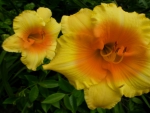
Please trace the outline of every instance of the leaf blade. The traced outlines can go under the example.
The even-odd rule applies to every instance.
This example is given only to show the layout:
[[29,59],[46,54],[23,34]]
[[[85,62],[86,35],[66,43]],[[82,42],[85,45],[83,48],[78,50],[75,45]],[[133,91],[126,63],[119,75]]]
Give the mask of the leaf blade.
[[46,99],[42,101],[42,103],[49,104],[51,104],[57,102],[62,99],[65,95],[64,93],[55,93],[50,95],[46,98]]
[[29,98],[31,102],[35,101],[37,98],[39,94],[39,90],[37,86],[36,84],[34,87],[33,86],[29,93]]

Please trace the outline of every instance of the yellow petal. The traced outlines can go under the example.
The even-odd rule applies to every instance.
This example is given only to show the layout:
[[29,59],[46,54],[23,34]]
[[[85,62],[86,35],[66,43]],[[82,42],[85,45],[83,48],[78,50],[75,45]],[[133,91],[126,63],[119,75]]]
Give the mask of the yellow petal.
[[24,62],[22,63],[26,65],[28,69],[30,69],[34,71],[36,70],[36,68],[42,64],[45,56],[46,56],[46,52],[42,52],[38,53],[33,50],[34,51],[29,50],[31,51],[23,51],[22,54],[21,61]]
[[[93,50],[96,44],[94,38],[91,36],[83,34],[82,35],[68,34],[69,35],[64,35],[58,39],[58,44],[56,50],[56,54],[52,61],[48,64],[43,66],[44,69],[48,69],[56,71],[61,73],[68,78],[69,82],[73,85],[78,89],[82,89],[86,87],[88,87],[94,84],[96,84],[100,81],[106,76],[106,71],[102,69],[101,57],[99,58],[97,53],[98,51]],[[86,41],[85,39],[86,37]],[[93,48],[92,46],[93,44]]]
[[146,93],[150,92],[150,88],[148,89],[140,89],[142,90],[137,89],[132,86],[130,86],[126,84],[125,86],[121,88],[121,92],[124,96],[129,97],[130,97],[130,98],[135,96],[139,96]]
[[[112,66],[111,70],[112,76],[112,80],[114,80],[114,84],[118,87],[119,87],[123,95],[126,95],[124,96],[129,97],[138,96],[144,93],[148,93],[150,88],[150,77],[149,73],[150,67],[150,56],[149,52],[147,53],[142,49],[143,52],[139,52],[142,53],[137,55],[137,56],[125,58],[124,59],[120,65],[116,66]],[[140,51],[140,49],[137,50]],[[111,88],[111,85],[110,86]]]
[[94,6],[92,18],[94,24],[95,22],[95,24],[100,23],[105,21],[109,22],[110,20],[114,21],[118,21],[118,23],[123,24],[124,20],[124,15],[122,14],[126,13],[122,10],[120,9],[122,8],[117,8],[117,6],[113,3],[108,4],[102,3],[102,4],[95,7]]
[[53,43],[53,40],[51,44],[46,51],[46,58],[50,59],[54,59],[53,58],[55,55],[55,51],[57,43],[55,40]]
[[57,39],[59,32],[60,34],[61,25],[58,23],[57,22],[54,18],[51,17],[50,21],[46,23],[46,26],[44,28],[45,33],[50,35],[51,37],[50,36],[51,40],[56,40],[56,37]]
[[45,22],[48,22],[50,18],[52,15],[52,13],[50,9],[42,7],[41,7],[37,9],[37,12],[40,17],[42,17]]
[[112,90],[114,89],[112,89],[108,86],[106,81],[105,80],[96,85],[94,85],[88,88],[84,89],[85,99],[85,100],[87,104],[90,109],[94,109],[98,107],[108,109],[110,109],[116,105],[121,99],[121,93],[117,90],[119,89]]
[[50,44],[47,50],[46,49],[47,54],[46,57],[50,59],[52,59],[54,57],[55,53],[56,46],[57,44],[56,40],[58,36],[59,32],[60,34],[61,25],[58,23],[57,23],[55,19],[51,17],[50,21],[46,23],[46,26],[44,27],[44,31],[46,35],[46,37],[50,39]]
[[44,27],[42,26],[45,26],[45,23],[41,17],[34,11],[25,10],[27,11],[23,11],[19,16],[15,17],[14,21],[13,22],[13,28],[15,32],[16,35],[20,37],[25,39],[29,37],[28,36],[31,34],[29,33],[35,33],[35,31],[39,32],[43,32],[40,30]]
[[[150,20],[147,18],[146,18],[144,14],[139,14],[135,12],[130,13],[126,12],[120,7],[118,7],[113,3],[107,4],[103,3],[100,5],[96,6],[93,10],[92,21],[96,27],[95,26],[94,32],[96,37],[106,37],[101,35],[105,32],[107,36],[108,39],[108,37],[110,38],[109,41],[119,40],[124,39],[124,42],[128,41],[139,40],[142,42],[146,43],[145,44],[149,42],[150,37],[149,33],[150,29]],[[121,37],[123,36],[126,36],[126,38]]]
[[3,44],[2,45],[3,49],[10,52],[21,52],[22,50],[21,46],[22,42],[21,44],[21,39],[17,36],[15,35],[13,35],[4,40]]
[[78,12],[77,13],[70,16],[63,16],[61,22],[62,28],[62,32],[63,34],[71,32],[75,32],[73,33],[78,32],[84,30],[91,30],[91,25],[92,27],[91,20],[91,15],[92,11],[90,9],[84,8],[86,9],[82,9]]

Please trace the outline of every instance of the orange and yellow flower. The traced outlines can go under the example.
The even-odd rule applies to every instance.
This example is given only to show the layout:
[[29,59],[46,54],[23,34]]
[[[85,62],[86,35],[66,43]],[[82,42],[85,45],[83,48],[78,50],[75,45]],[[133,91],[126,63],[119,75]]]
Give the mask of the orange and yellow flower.
[[131,97],[143,94],[149,92],[150,88],[150,49],[150,19],[146,18],[144,14],[138,14],[135,12],[129,13],[122,10],[121,7],[117,7],[114,3],[107,4],[103,4],[96,6],[93,10],[87,9],[82,9],[74,15],[68,16],[63,16],[61,21],[62,27],[62,31],[63,35],[58,39],[58,44],[56,48],[56,54],[52,61],[48,64],[43,66],[44,69],[48,69],[53,70],[59,72],[65,76],[69,81],[72,85],[78,89],[84,89],[85,99],[89,108],[94,109],[98,107],[106,108],[111,109],[116,103],[120,101],[122,96]]
[[38,8],[37,11],[38,12],[29,10],[24,11],[18,16],[14,19],[13,23],[13,27],[15,34],[9,37],[3,42],[2,46],[4,49],[5,50],[11,52],[18,52],[22,53],[21,61],[26,65],[28,69],[35,70],[36,70],[37,67],[42,64],[45,57],[49,59],[51,59],[54,57],[55,53],[54,53],[56,46],[56,39],[59,33],[61,28],[60,24],[57,23],[55,19],[51,17],[52,15],[50,9],[42,7]]

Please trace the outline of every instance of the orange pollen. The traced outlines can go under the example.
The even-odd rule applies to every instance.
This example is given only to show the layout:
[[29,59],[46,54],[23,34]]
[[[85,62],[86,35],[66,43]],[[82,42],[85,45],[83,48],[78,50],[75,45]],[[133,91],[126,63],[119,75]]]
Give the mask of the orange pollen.
[[100,50],[100,54],[103,58],[105,60],[109,62],[114,63],[116,64],[121,62],[123,60],[124,54],[127,50],[127,47],[121,46],[118,47],[118,45],[116,41],[115,43],[111,43],[105,44],[102,50]]

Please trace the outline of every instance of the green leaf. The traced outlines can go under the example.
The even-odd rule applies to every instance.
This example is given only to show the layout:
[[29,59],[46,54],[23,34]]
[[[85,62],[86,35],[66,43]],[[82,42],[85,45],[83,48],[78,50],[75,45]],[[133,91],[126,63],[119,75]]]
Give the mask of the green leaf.
[[45,113],[47,113],[47,112],[50,108],[51,105],[47,104],[43,104],[42,102],[41,106]]
[[11,27],[3,22],[0,22],[0,28],[4,28],[11,29]]
[[75,113],[77,109],[77,105],[76,98],[72,95],[69,97],[66,95],[64,99],[64,103],[66,107],[67,108],[74,113]]
[[66,95],[63,100],[64,100],[64,103],[67,109],[72,110],[69,99],[69,97],[70,96]]
[[78,109],[79,113],[89,113],[89,109],[87,107],[79,106]]
[[13,53],[8,53],[6,57],[5,55],[5,57],[7,64],[8,71],[11,71],[15,69],[16,67],[18,71],[18,66],[20,62],[21,64],[21,61],[17,59],[20,57],[20,54],[17,54],[13,55]]
[[74,97],[79,97],[83,94],[82,90],[78,90],[74,89],[72,92],[72,95],[76,96]]
[[30,10],[34,9],[35,5],[34,3],[30,3],[24,6],[24,10]]
[[28,113],[28,107],[30,106],[29,102],[26,102],[24,106],[22,111],[20,112],[23,113]]
[[143,104],[142,100],[136,97],[134,97],[130,99],[137,104]]
[[[50,59],[46,58],[44,58],[44,62],[43,60],[44,64],[46,64],[50,63]],[[43,71],[45,71],[44,69]]]
[[39,85],[45,88],[54,88],[59,86],[58,82],[54,80],[45,80],[41,82],[40,81]]
[[12,74],[8,74],[8,69],[7,71],[8,68],[6,66],[6,62],[4,59],[0,65],[1,69],[0,67],[0,75],[2,79],[2,83],[6,91],[8,96],[12,97],[13,95],[13,91],[11,86],[8,80],[9,76],[10,75]]
[[120,102],[118,104],[117,103],[113,109],[113,113],[125,113],[125,111],[122,106]]
[[49,95],[46,99],[41,102],[44,103],[51,104],[56,102],[62,99],[65,95],[64,93],[56,93]]
[[7,18],[4,22],[5,24],[10,25],[12,24],[12,20],[8,19]]
[[[0,64],[1,64],[7,52],[6,51],[2,51],[0,55]],[[0,74],[0,76],[1,76],[1,75]]]
[[4,41],[6,39],[11,35],[7,34],[2,34],[1,37]]
[[37,98],[39,94],[39,90],[37,86],[36,84],[34,87],[33,86],[29,93],[29,98],[31,102],[35,101]]
[[15,101],[19,98],[15,97],[10,97],[6,99],[5,99],[3,103],[4,104],[15,104]]
[[54,113],[67,113],[65,110],[61,109],[57,109]]
[[25,77],[28,81],[28,82],[31,84],[29,85],[34,84],[38,83],[38,80],[36,76],[30,75],[25,75]]
[[128,107],[130,111],[134,110],[135,106],[135,103],[130,99],[129,98],[129,102],[128,106],[130,107]]
[[46,88],[40,86],[39,89],[41,95],[45,98],[49,96],[49,90]]
[[96,113],[96,110],[90,110],[90,113]]
[[59,76],[59,87],[64,91],[68,92],[72,92],[74,89],[74,88],[70,83]]
[[139,3],[141,3],[146,7],[144,8],[148,8],[148,2],[147,4],[146,0],[139,0]]
[[58,100],[57,102],[51,104],[55,107],[58,108],[60,108],[60,104]]
[[25,110],[26,112],[26,110],[28,103],[28,99],[25,97],[21,97],[21,99],[20,97],[16,103],[17,109],[18,107],[21,111],[21,113],[23,113]]
[[77,90],[75,89],[72,93],[72,95],[76,97],[77,106],[81,105],[83,103],[84,99],[84,94],[82,90]]
[[106,110],[101,108],[97,108],[98,113],[106,113]]
[[15,72],[15,74],[12,78],[11,80],[15,79],[18,75],[19,77],[19,73],[22,77],[21,72],[22,74],[25,69],[26,69],[25,65],[24,67],[20,68],[16,74]]
[[77,104],[76,99],[72,94],[69,98],[70,104],[72,108],[73,113],[75,113],[77,109]]
[[82,8],[88,7],[84,4],[84,2],[83,4],[81,0],[73,0],[73,2]]
[[144,101],[149,108],[150,108],[150,105],[148,101],[143,94],[142,96],[141,96]]

